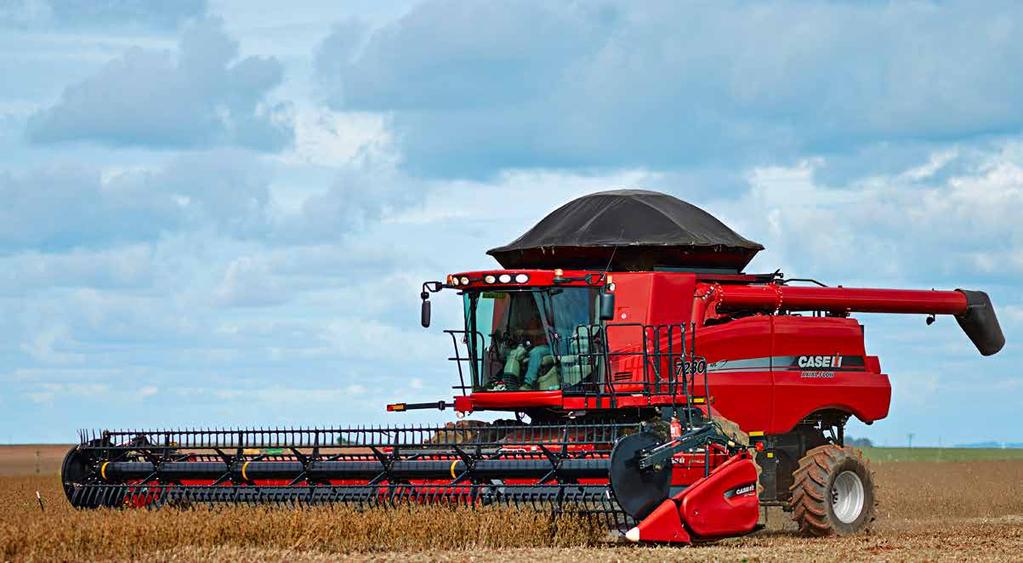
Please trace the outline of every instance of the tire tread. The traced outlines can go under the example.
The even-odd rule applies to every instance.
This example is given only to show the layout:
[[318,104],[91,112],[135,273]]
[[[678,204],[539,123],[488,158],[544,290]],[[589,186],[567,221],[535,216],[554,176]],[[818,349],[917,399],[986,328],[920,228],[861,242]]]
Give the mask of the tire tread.
[[[797,524],[801,533],[813,536],[844,535],[868,528],[875,518],[877,501],[872,469],[859,449],[828,444],[809,450],[799,461],[799,466],[793,475],[794,481],[790,489],[792,494],[790,502],[793,518]],[[851,460],[862,467],[865,476],[864,487],[870,489],[869,502],[863,508],[868,513],[856,530],[848,531],[837,529],[828,509],[830,498],[828,484],[838,466],[847,460]]]

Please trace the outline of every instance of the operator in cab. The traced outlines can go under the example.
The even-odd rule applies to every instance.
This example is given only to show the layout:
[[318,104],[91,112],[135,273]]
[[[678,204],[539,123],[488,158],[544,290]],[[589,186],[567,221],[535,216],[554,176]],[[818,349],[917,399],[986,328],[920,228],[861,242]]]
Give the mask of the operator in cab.
[[[551,354],[546,333],[538,310],[532,308],[532,315],[526,319],[524,326],[519,330],[518,345],[509,351],[502,375],[506,390],[515,390],[514,386],[521,381],[521,390],[531,390],[536,388],[537,381],[544,358]],[[525,364],[525,375],[521,374]]]

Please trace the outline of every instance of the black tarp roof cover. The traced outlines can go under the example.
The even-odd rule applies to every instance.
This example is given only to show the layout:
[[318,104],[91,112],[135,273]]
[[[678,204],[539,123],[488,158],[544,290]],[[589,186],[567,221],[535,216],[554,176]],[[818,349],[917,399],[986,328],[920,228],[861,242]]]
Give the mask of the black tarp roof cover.
[[763,246],[740,236],[720,221],[700,208],[667,194],[643,190],[614,190],[591,194],[571,201],[552,212],[512,243],[488,251],[504,268],[571,269],[610,269],[616,271],[650,270],[660,268],[742,270]]

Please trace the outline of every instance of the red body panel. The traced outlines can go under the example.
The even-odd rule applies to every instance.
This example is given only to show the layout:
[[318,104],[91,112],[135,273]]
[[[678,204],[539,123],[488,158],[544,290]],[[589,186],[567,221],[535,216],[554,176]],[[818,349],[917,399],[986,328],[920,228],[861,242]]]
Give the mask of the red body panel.
[[678,504],[683,521],[695,536],[708,539],[746,533],[753,530],[759,520],[759,501],[756,493],[757,473],[755,465],[748,454],[740,454],[721,465],[707,477],[697,482],[672,499]]
[[737,424],[746,431],[766,430],[771,423],[774,407],[774,395],[773,376],[769,363],[760,368],[745,367],[729,368],[728,360],[746,360],[772,357],[772,318],[763,315],[737,319],[733,322],[697,329],[696,353],[707,358],[708,366],[708,377],[714,409]]
[[[736,422],[745,432],[786,433],[807,416],[823,410],[843,411],[869,423],[887,416],[891,393],[889,378],[882,373],[876,357],[865,354],[862,326],[846,314],[851,311],[932,314],[960,314],[968,307],[965,295],[958,291],[867,289],[781,285],[755,276],[677,272],[600,272],[523,270],[530,278],[526,286],[612,284],[616,300],[614,316],[606,331],[611,358],[602,396],[563,395],[560,391],[478,392],[456,399],[456,409],[465,413],[475,410],[526,410],[537,407],[576,411],[672,405],[672,397],[642,392],[662,389],[644,371],[643,358],[637,354],[653,342],[641,325],[696,325],[695,354],[707,358],[711,409]],[[453,275],[469,279],[468,287],[482,285],[485,277],[504,270]],[[657,336],[660,346],[682,344],[677,336]],[[698,385],[690,394],[702,398],[704,390]],[[672,366],[657,366],[662,373]],[[812,316],[799,311],[816,311]]]
[[660,543],[691,544],[691,535],[686,531],[677,503],[672,499],[666,499],[653,512],[641,521],[625,536],[632,541]]
[[[891,391],[888,376],[881,373],[876,362],[872,365],[864,359],[862,369],[840,369],[805,370],[796,365],[774,365],[774,411],[770,425],[763,429],[767,433],[786,432],[811,413],[824,409],[835,409],[854,414],[860,419],[868,422],[885,418],[888,413]],[[865,358],[862,325],[850,318],[773,316],[773,357],[781,357],[817,354]],[[818,374],[830,374],[830,377],[807,377],[807,373]]]
[[663,502],[626,535],[633,541],[680,543],[687,544],[694,540],[708,540],[747,533],[755,529],[759,519],[759,500],[756,492],[757,474],[755,466],[748,453],[743,452],[734,456],[718,466],[706,477],[701,478],[683,491]]
[[[808,415],[824,409],[836,409],[853,414],[864,421],[874,421],[887,416],[890,399],[890,384],[887,376],[879,372],[877,361],[868,362],[864,351],[862,327],[856,320],[847,318],[776,315],[754,315],[698,330],[697,351],[708,359],[713,408],[748,431],[759,431],[771,434],[787,432]],[[863,359],[859,369],[804,369],[787,359],[801,356],[838,356]]]

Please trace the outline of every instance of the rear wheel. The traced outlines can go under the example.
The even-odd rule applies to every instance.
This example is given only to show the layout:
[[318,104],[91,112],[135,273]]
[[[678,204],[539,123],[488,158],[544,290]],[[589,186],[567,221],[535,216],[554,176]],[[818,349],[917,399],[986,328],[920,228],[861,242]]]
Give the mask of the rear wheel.
[[827,444],[810,450],[800,461],[799,467],[794,474],[794,482],[791,488],[792,496],[790,501],[794,519],[803,533],[817,536],[854,534],[866,528],[874,520],[876,499],[872,472],[858,449]]

